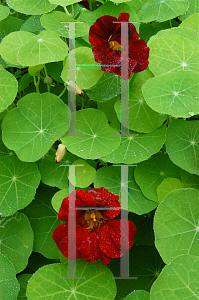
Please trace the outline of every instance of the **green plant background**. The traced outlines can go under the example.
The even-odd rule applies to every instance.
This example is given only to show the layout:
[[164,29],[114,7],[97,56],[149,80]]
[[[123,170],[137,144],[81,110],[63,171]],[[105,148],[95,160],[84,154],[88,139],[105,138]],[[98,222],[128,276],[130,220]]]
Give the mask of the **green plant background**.
[[[136,0],[130,1],[120,0],[89,2],[92,7],[90,11],[75,0],[34,0],[28,1],[2,0],[0,6],[0,150],[0,300],[66,299],[165,300],[198,299],[199,245],[199,91],[198,64],[199,44],[198,36],[199,0]],[[60,223],[57,216],[63,198],[68,196],[68,165],[82,165],[76,168],[76,189],[85,189],[103,187],[120,196],[122,186],[129,190],[129,219],[135,223],[137,228],[134,244],[129,253],[129,276],[138,279],[120,279],[120,259],[112,259],[109,265],[103,266],[101,260],[90,264],[79,258],[76,263],[76,276],[84,279],[68,279],[68,261],[61,254],[52,238],[53,231]],[[135,25],[140,37],[146,41],[150,49],[149,66],[145,71],[129,76],[129,122],[130,136],[120,136],[120,77],[111,73],[102,72],[99,64],[95,63],[88,37],[90,26],[102,15],[118,16],[122,12],[130,13],[130,21]],[[74,46],[76,54],[76,81],[84,93],[84,97],[76,96],[77,107],[76,120],[77,136],[67,136],[68,124],[71,114],[68,108],[68,93],[64,84],[68,79],[68,22],[76,22],[76,38]],[[67,152],[63,160],[55,164],[55,152],[60,141],[66,146]],[[122,174],[120,164],[128,166],[128,181],[121,184]],[[122,125],[127,126],[126,119]]]

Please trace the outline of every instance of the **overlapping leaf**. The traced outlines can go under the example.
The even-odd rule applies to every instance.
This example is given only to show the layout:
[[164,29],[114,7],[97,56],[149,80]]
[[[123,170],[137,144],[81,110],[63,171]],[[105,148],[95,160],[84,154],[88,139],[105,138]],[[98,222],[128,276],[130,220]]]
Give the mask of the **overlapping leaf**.
[[55,5],[51,4],[48,0],[31,0],[27,1],[13,0],[7,0],[7,4],[14,10],[24,14],[31,15],[39,15],[50,11],[56,8],[57,5]]
[[33,93],[27,95],[18,101],[18,107],[9,112],[4,119],[2,125],[3,137],[3,141],[8,148],[14,150],[21,161],[35,161],[41,158],[49,149],[56,140],[60,138],[60,135],[66,133],[68,126],[68,107],[56,95],[49,93],[37,94],[39,93]]
[[162,202],[166,195],[170,193],[172,191],[180,188],[184,188],[184,185],[179,179],[175,178],[165,178],[157,188],[157,192],[158,200],[159,203]]

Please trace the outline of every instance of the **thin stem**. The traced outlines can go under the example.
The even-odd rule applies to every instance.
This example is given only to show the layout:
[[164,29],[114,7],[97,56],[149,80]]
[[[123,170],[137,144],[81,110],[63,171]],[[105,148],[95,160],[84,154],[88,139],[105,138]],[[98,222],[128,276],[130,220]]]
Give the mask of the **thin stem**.
[[169,21],[171,29],[172,27],[172,23],[170,19]]
[[66,14],[70,16],[70,14],[67,9],[66,6],[63,6],[64,10],[65,10]]
[[82,96],[82,105],[81,109],[85,108],[84,107],[84,100],[85,100]]
[[70,16],[74,17],[74,7],[72,3],[72,15]]
[[65,86],[63,90],[58,97],[61,98],[62,96],[65,92],[67,88],[67,86]]
[[[48,75],[46,67],[46,65],[44,65],[44,70],[46,78]],[[50,86],[51,85],[47,84],[47,91],[50,92]]]
[[38,75],[38,79],[36,82],[36,76],[33,76],[34,82],[35,88],[36,86],[36,90],[39,94],[40,93],[39,89],[40,79],[40,75]]
[[92,11],[92,1],[94,0],[88,0],[89,6],[89,10]]

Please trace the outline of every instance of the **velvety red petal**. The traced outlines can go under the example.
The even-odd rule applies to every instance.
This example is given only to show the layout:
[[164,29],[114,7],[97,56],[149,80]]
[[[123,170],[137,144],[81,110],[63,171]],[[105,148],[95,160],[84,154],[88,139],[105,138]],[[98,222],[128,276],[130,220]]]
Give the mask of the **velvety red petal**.
[[140,40],[135,41],[129,45],[129,58],[134,60],[137,64],[136,65],[133,69],[133,72],[136,73],[142,71],[146,69],[148,65],[149,49],[147,46],[146,42],[144,40],[140,39]]
[[[68,224],[61,224],[54,230],[53,234],[53,238],[57,245],[57,246],[62,253],[67,259],[68,257]],[[84,241],[89,238],[89,236],[88,231],[84,228],[78,225],[76,227],[76,257],[74,256],[70,257],[70,259],[76,259],[81,257],[80,250],[81,246],[83,242]]]
[[102,65],[119,65],[121,60],[121,55],[118,53],[114,53],[110,48],[108,42],[107,44],[98,46],[93,48],[92,51],[94,55],[95,61],[101,64]]
[[114,30],[113,35],[115,35],[115,34],[119,29],[120,31],[121,26],[121,22],[128,22],[129,20],[130,15],[127,13],[120,13],[118,18],[117,21],[118,23],[116,24],[115,31]]
[[101,45],[107,42],[109,38],[112,34],[113,33],[116,26],[116,23],[112,23],[117,21],[118,20],[114,17],[106,15],[104,15],[96,20],[96,22],[90,27],[89,36],[89,43],[90,41],[91,45],[96,46]]
[[[75,197],[75,191],[74,191],[69,195],[75,200],[76,199],[76,207],[91,207],[95,206],[94,198],[85,191],[83,190],[76,190],[76,198]],[[64,198],[62,203],[58,214],[58,219],[61,221],[65,221],[67,224],[68,222],[69,208],[69,196],[65,198]],[[85,220],[84,218],[86,210],[76,210],[76,222],[79,223],[85,222]]]
[[126,234],[122,233],[122,241],[121,243],[123,248],[123,252],[121,254],[120,251],[120,242],[121,232],[120,228],[121,220],[119,219],[115,219],[117,220],[112,220],[109,222],[104,226],[103,227],[101,231],[101,237],[99,246],[100,246],[101,251],[103,251],[108,257],[113,258],[117,258],[122,256],[126,254],[131,248],[133,244],[134,240],[134,236],[136,232],[136,228],[134,223],[130,221],[124,220],[122,221],[127,222],[128,222],[129,238],[128,238]]
[[115,210],[100,210],[100,212],[105,219],[112,219],[116,217],[120,212],[121,208],[120,209],[120,204],[118,200],[119,200],[119,196],[113,194],[103,187],[102,187],[100,188],[99,188],[88,190],[88,193],[92,195],[94,198],[96,208],[97,207],[115,207],[119,209]]

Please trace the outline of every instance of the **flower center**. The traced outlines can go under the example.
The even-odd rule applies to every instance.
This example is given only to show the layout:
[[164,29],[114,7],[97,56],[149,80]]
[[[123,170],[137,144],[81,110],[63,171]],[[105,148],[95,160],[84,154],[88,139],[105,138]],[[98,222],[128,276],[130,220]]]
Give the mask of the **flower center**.
[[87,223],[88,227],[85,228],[88,229],[93,229],[93,227],[97,227],[101,222],[101,219],[103,219],[102,215],[96,210],[97,211],[93,211],[87,210],[85,216],[85,220]]
[[112,41],[111,38],[112,40],[112,35],[111,35],[108,40],[109,43],[113,51],[114,50],[121,50],[121,45],[116,41]]

